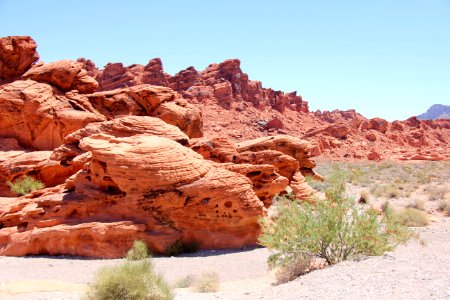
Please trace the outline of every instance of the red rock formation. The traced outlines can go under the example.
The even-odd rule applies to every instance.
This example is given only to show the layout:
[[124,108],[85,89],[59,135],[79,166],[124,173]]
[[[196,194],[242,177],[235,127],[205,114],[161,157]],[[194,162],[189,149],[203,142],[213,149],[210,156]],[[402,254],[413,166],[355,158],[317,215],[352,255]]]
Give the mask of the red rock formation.
[[[95,135],[81,140],[80,147],[92,153],[92,159],[85,169],[77,174],[63,186],[44,190],[2,205],[0,209],[0,221],[3,227],[0,231],[0,255],[53,254],[85,255],[99,257],[121,257],[136,239],[145,240],[154,251],[164,252],[169,245],[179,240],[187,242],[197,241],[204,249],[238,247],[255,244],[259,231],[258,219],[265,210],[253,190],[251,182],[246,177],[211,164],[193,151],[171,140],[154,136],[142,135],[120,138],[104,135]],[[57,237],[57,241],[49,241],[51,236]]]
[[96,91],[98,84],[96,80],[90,76],[89,76],[87,71],[83,69],[83,63],[69,60],[60,61],[39,65],[32,68],[23,75],[24,78],[29,78],[36,81],[48,83],[63,91],[77,90],[81,93],[91,93]]
[[155,116],[163,120],[167,123],[177,126],[190,137],[200,137],[203,135],[202,126],[202,118],[200,110],[180,97],[176,92],[168,88],[144,84],[134,86],[130,88],[119,89],[115,90],[83,95],[74,94],[68,95],[69,98],[80,103],[88,103],[109,120],[119,117],[131,115],[146,116]]
[[[311,129],[302,137],[315,142],[319,145],[317,153],[331,159],[358,159],[365,158],[370,160],[395,159],[407,160],[413,157],[420,158],[438,160],[450,158],[448,148],[450,141],[449,120],[421,121],[414,117],[404,121],[395,121],[391,123],[379,118],[367,119],[353,111],[316,112],[315,117],[330,124],[322,129]],[[331,133],[328,129],[336,124],[340,124],[347,127],[345,137],[340,137]]]
[[69,99],[60,94],[49,85],[44,83],[39,83],[32,80],[18,80],[6,85],[0,86],[0,111],[8,114],[0,114],[0,137],[12,137],[17,139],[21,145],[27,148],[32,148],[40,150],[51,150],[62,144],[65,136],[83,127],[89,123],[106,120],[102,115],[84,110],[78,107],[74,107]]
[[[311,158],[311,152],[314,146],[310,143],[290,136],[279,135],[251,140],[236,144],[237,151],[243,156],[236,159],[253,159],[255,163],[269,163],[280,168],[281,172],[289,179],[289,183],[292,188],[294,193],[298,199],[306,199],[313,193],[313,189],[310,188],[303,177],[305,175],[315,175],[312,169],[315,167],[315,162]],[[256,153],[251,157],[248,152]],[[274,159],[271,163],[271,159]],[[295,160],[294,162],[291,158]]]
[[144,83],[149,83],[154,85],[167,86],[177,91],[194,103],[216,103],[229,110],[232,102],[246,101],[258,108],[272,108],[282,112],[287,108],[300,112],[308,113],[308,104],[301,96],[297,96],[295,92],[286,94],[280,91],[263,88],[261,82],[249,80],[247,75],[240,68],[240,61],[236,59],[227,60],[219,64],[211,64],[203,72],[197,72],[192,66],[172,76],[164,73],[161,60],[157,58],[152,60],[145,66],[135,64],[125,68],[122,63],[108,64],[103,71],[98,72],[97,79],[100,84],[100,90],[110,90],[138,85]]
[[0,38],[0,82],[6,80],[13,79],[20,76],[26,71],[40,58],[36,51],[37,45],[31,37],[27,36],[8,36],[10,37]]

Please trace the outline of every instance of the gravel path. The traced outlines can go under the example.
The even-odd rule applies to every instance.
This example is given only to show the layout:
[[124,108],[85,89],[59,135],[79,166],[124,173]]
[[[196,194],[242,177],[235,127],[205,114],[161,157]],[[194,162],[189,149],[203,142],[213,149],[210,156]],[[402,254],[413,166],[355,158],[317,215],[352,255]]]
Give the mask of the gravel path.
[[[260,248],[237,252],[223,251],[211,251],[183,257],[161,257],[153,258],[154,267],[171,282],[188,275],[199,274],[206,272],[217,272],[221,280],[221,292],[210,294],[202,294],[194,293],[188,289],[176,289],[176,299],[319,299],[450,299],[450,218],[446,217],[421,230],[421,237],[426,243],[426,247],[414,241],[380,257],[372,257],[357,261],[349,261],[324,269],[312,272],[292,282],[277,286],[270,286],[271,280],[265,263],[269,253],[266,249]],[[122,260],[95,260],[67,258],[33,257],[0,257],[0,299],[79,299],[87,283],[91,282],[97,269],[101,266],[120,263]]]

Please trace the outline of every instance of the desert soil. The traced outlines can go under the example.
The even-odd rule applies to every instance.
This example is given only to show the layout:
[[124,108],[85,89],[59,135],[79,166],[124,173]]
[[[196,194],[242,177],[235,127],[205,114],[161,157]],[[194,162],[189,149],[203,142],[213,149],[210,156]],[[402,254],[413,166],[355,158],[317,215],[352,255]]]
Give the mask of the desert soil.
[[[187,275],[197,275],[207,272],[217,272],[221,280],[220,292],[205,294],[194,293],[191,289],[175,289],[176,299],[450,299],[450,217],[440,217],[430,226],[418,229],[425,245],[417,241],[411,241],[407,245],[398,247],[394,252],[378,257],[368,257],[355,261],[347,261],[331,267],[309,273],[291,282],[276,286],[272,286],[273,278],[266,268],[266,259],[270,253],[267,249],[259,248],[237,251],[208,251],[180,257],[154,257],[153,262],[157,271],[163,274],[169,282],[173,283]],[[88,283],[92,282],[96,271],[101,266],[117,264],[122,260],[93,260],[69,257],[0,257],[0,299],[80,299]]]

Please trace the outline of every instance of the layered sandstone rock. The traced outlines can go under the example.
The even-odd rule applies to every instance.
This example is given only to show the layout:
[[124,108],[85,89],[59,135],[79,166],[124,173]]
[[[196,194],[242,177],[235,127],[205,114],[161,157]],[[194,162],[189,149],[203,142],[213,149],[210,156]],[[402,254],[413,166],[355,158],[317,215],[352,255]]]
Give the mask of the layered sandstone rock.
[[109,120],[120,117],[132,115],[143,116],[155,116],[165,121],[166,123],[177,126],[190,137],[200,137],[203,135],[202,124],[202,116],[200,110],[189,103],[174,91],[168,88],[144,84],[126,88],[111,91],[99,92],[85,95],[75,94],[67,95],[71,100],[88,103],[97,111],[102,114]]
[[[263,204],[256,195],[248,178],[206,161],[198,154],[174,141],[160,137],[145,135],[117,138],[107,135],[95,135],[82,139],[79,146],[92,153],[92,158],[85,168],[74,176],[63,186],[43,190],[0,206],[0,255],[53,254],[66,254],[102,257],[121,257],[136,239],[142,239],[155,251],[163,252],[175,241],[196,242],[204,249],[239,247],[255,244],[259,231],[258,219],[264,212]],[[50,236],[58,237],[50,242]]]
[[8,36],[10,37],[0,38],[0,82],[6,80],[13,79],[20,76],[25,72],[40,58],[36,51],[37,45],[31,37],[27,36]]
[[211,64],[203,72],[198,72],[194,67],[190,67],[172,76],[164,73],[161,60],[157,58],[152,60],[145,66],[134,64],[125,68],[122,63],[107,64],[104,70],[99,71],[96,78],[100,84],[100,90],[111,90],[148,83],[154,85],[167,86],[178,92],[184,97],[194,103],[215,103],[226,109],[230,109],[232,103],[243,101],[247,102],[260,109],[269,108],[282,112],[287,108],[299,112],[308,112],[308,103],[294,92],[289,93],[263,88],[261,82],[249,80],[248,75],[242,72],[239,59],[231,59],[218,64]]
[[[371,160],[394,159],[408,160],[414,158],[428,160],[439,160],[450,158],[448,150],[450,139],[449,120],[421,121],[414,117],[408,119],[404,121],[395,121],[391,123],[380,118],[367,119],[353,110],[341,111],[335,111],[315,112],[315,117],[330,124],[318,129],[312,129],[306,132],[302,137],[317,143],[317,153],[329,158],[337,159],[359,159],[363,158]],[[336,128],[337,125],[344,130],[332,132],[331,128]]]
[[77,90],[81,93],[91,93],[96,91],[98,84],[95,79],[88,75],[88,72],[83,67],[83,63],[69,60],[63,60],[61,61],[53,62],[33,67],[22,76],[25,78],[29,78],[36,81],[48,83],[56,87],[62,91]]
[[27,148],[32,148],[40,150],[51,150],[62,144],[65,136],[83,127],[89,123],[106,120],[103,116],[97,113],[87,111],[73,106],[69,99],[60,94],[49,85],[31,80],[18,80],[8,84],[4,85],[0,87],[0,111],[4,113],[0,115],[0,137],[12,137],[17,139],[21,145]]

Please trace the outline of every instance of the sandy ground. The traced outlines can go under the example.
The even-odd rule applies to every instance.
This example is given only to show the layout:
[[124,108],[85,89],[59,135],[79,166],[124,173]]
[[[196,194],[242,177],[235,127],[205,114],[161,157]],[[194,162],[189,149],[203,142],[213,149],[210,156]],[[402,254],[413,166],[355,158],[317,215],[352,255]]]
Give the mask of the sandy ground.
[[[450,217],[441,217],[429,227],[418,229],[426,245],[413,241],[391,253],[378,257],[364,258],[358,261],[347,261],[331,267],[309,273],[294,281],[276,286],[270,285],[273,280],[267,269],[266,260],[270,253],[264,248],[250,249],[246,251],[212,251],[177,257],[157,257],[152,259],[156,270],[164,275],[170,283],[187,275],[197,275],[207,272],[217,272],[222,280],[219,293],[203,294],[194,293],[189,289],[175,289],[176,299],[397,299],[450,299]],[[120,263],[122,260],[94,260],[63,257],[56,258],[46,257],[0,257],[0,299],[80,299],[87,284],[93,280],[96,270],[102,266]]]

